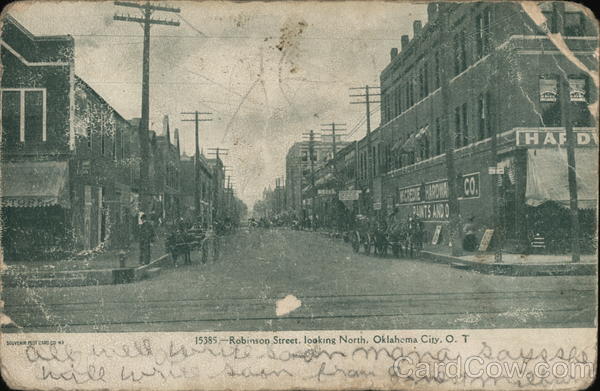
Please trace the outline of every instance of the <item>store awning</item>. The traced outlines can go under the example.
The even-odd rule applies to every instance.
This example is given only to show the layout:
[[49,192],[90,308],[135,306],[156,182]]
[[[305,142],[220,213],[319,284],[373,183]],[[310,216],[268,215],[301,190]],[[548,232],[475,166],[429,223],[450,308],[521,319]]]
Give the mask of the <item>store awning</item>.
[[[528,158],[526,193],[525,197],[528,205],[537,206],[548,201],[555,201],[566,207],[569,207],[569,193],[566,148],[552,149],[528,149]],[[595,208],[597,203],[598,187],[598,151],[594,148],[580,148],[575,150],[575,160],[579,208],[584,209]]]
[[2,180],[1,194],[2,206],[7,207],[43,207],[57,205],[67,208],[70,207],[68,187],[68,166],[67,162],[9,162],[1,164],[2,170],[1,174]]

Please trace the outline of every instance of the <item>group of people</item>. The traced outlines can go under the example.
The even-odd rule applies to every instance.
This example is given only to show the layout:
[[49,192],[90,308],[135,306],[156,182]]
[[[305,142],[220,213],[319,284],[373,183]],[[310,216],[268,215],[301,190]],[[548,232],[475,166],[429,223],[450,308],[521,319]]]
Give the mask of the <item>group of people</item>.
[[[217,235],[222,235],[228,232],[232,229],[230,224],[226,221],[215,221],[212,226],[196,224],[184,221],[181,217],[174,224],[172,228],[168,233],[165,242],[165,249],[171,256],[175,263],[182,257],[183,263],[187,265],[192,263],[191,254],[193,250],[197,249],[201,250],[202,261],[207,261],[209,250],[212,250],[212,255],[217,259],[219,251]],[[144,265],[150,264],[151,259],[151,244],[156,241],[155,225],[142,212],[140,219],[137,233],[140,247],[139,256],[139,264]]]

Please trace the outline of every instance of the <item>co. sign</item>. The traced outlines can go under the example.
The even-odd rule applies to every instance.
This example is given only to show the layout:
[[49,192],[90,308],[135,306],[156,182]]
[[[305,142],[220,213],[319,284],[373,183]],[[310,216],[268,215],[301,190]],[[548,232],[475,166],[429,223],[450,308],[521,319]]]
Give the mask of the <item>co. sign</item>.
[[473,173],[469,174],[463,175],[462,180],[462,198],[475,198],[479,197],[480,193],[480,178],[479,173]]

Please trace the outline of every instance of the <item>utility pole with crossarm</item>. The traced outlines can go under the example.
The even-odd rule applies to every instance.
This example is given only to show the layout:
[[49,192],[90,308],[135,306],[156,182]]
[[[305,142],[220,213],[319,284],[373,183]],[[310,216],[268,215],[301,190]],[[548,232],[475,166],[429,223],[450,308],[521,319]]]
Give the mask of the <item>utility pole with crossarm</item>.
[[192,119],[182,119],[183,122],[195,122],[195,142],[194,175],[194,202],[196,210],[196,218],[200,218],[200,188],[199,165],[200,154],[199,137],[199,122],[213,121],[209,118],[200,118],[200,115],[210,115],[213,113],[205,112],[193,111],[195,112],[182,112],[181,115],[192,115],[195,117]]
[[150,31],[151,25],[179,26],[179,22],[171,20],[155,19],[151,17],[153,12],[158,11],[175,13],[179,13],[181,9],[160,5],[155,5],[148,2],[143,4],[131,2],[117,1],[113,2],[117,6],[136,8],[142,11],[142,17],[126,15],[114,15],[114,20],[119,21],[140,23],[144,30],[143,53],[141,120],[139,124],[138,134],[140,147],[140,199],[141,203],[140,207],[142,212],[148,212],[150,207],[149,188],[149,139],[148,135],[149,131],[149,71]]

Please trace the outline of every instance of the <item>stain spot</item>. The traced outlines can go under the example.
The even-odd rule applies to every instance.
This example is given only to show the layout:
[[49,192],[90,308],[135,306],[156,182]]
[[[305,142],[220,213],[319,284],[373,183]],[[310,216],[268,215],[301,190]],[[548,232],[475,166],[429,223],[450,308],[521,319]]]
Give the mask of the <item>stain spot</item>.
[[300,300],[293,295],[288,295],[280,300],[276,301],[276,316],[283,316],[290,313],[295,310],[299,308],[302,304]]

